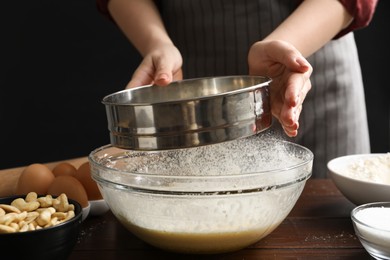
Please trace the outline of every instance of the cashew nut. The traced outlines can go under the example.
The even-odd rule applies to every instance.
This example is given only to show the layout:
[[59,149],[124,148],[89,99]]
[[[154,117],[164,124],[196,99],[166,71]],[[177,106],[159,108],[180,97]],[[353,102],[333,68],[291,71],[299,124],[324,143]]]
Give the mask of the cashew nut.
[[38,216],[36,220],[37,222],[40,226],[44,226],[48,224],[50,222],[51,218],[51,211],[49,209],[45,209],[47,210],[42,211],[39,216]]
[[0,234],[3,233],[13,233],[17,231],[13,228],[7,225],[0,224]]
[[40,207],[40,203],[37,201],[26,202],[23,198],[19,198],[12,201],[11,206],[13,206],[17,208],[21,211],[25,211],[30,212],[35,210],[39,208]]
[[28,224],[25,222],[21,225],[20,226],[19,232],[24,232],[29,230],[29,224]]
[[69,204],[67,196],[63,193],[56,198],[58,199],[53,200],[53,205],[56,210],[60,212],[67,212],[69,207]]
[[28,223],[29,223],[33,221],[39,216],[39,212],[35,211],[31,212],[28,212],[26,218],[23,220]]
[[37,194],[35,192],[31,192],[24,198],[18,198],[12,201],[11,205],[5,204],[0,204],[0,233],[5,233],[22,232],[35,230],[53,226],[68,220],[75,216],[74,205],[69,203],[66,194],[62,194],[55,199],[50,195],[38,198]]
[[54,218],[57,218],[59,220],[64,220],[66,218],[67,214],[68,213],[62,212],[56,212],[52,214],[53,219]]
[[12,212],[10,213],[9,213],[1,217],[0,218],[0,224],[8,225],[14,221],[16,219],[17,213]]
[[30,192],[26,195],[25,200],[26,202],[30,202],[38,200],[37,199],[37,194],[34,192]]
[[1,208],[6,212],[10,212],[21,213],[21,211],[16,207],[6,204],[0,204],[0,208]]
[[13,228],[17,231],[19,231],[19,225],[17,223],[13,222],[9,224],[9,227]]
[[46,195],[45,197],[41,197],[37,198],[37,201],[41,204],[39,205],[43,208],[51,207],[53,202],[53,199],[51,195]]
[[16,215],[15,220],[15,222],[19,222],[25,219],[26,218],[28,213],[25,211],[22,212]]

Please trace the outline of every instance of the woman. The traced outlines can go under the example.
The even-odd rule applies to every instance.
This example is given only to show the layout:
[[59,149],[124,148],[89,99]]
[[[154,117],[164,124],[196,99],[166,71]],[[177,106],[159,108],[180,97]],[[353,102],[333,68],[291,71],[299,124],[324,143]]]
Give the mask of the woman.
[[145,0],[97,0],[100,10],[113,20],[143,56],[143,60],[133,75],[127,87],[131,87],[148,84],[167,85],[173,80],[210,76],[247,74],[268,76],[273,79],[271,90],[272,113],[286,133],[294,141],[310,149],[314,154],[313,176],[322,178],[327,176],[326,163],[332,158],[343,155],[357,153],[368,153],[370,149],[362,79],[356,47],[352,31],[367,26],[371,20],[376,6],[377,0],[364,1],[310,0],[303,1],[285,0],[233,0],[225,1],[196,0],[163,0],[159,1]]

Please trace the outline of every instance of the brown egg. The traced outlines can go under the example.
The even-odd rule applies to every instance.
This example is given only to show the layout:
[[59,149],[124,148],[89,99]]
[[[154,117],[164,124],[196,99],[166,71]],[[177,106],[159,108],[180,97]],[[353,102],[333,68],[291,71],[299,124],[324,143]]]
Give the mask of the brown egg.
[[87,206],[88,206],[88,199],[86,191],[83,186],[75,177],[67,175],[63,175],[55,178],[53,182],[51,184],[47,192],[47,194],[54,196],[58,196],[62,193],[66,194],[68,198],[72,199],[80,203],[83,208]]
[[75,176],[83,185],[86,190],[88,197],[89,200],[95,200],[102,199],[102,196],[98,187],[97,183],[93,180],[91,176],[91,172],[89,162],[84,162],[86,163],[81,164],[77,170],[77,172]]
[[53,174],[57,177],[57,176],[66,175],[75,176],[77,170],[75,166],[67,162],[60,162],[62,163],[58,163],[52,170]]
[[48,189],[52,182],[54,181],[55,177],[51,170],[45,165],[39,163],[35,163],[26,167],[22,172],[18,180],[16,188],[15,193],[20,195],[23,194],[27,194],[30,192],[35,192],[42,195],[47,194]]

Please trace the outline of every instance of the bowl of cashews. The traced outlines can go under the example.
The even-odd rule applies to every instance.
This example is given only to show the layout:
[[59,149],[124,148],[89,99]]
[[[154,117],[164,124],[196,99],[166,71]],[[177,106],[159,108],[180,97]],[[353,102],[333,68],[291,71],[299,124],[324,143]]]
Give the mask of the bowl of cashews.
[[[39,195],[34,192],[31,192],[26,195],[20,195],[0,198],[0,244],[2,248],[7,249],[0,253],[1,258],[9,259],[13,258],[23,259],[21,258],[38,259],[67,259],[71,253],[77,241],[81,226],[82,220],[82,206],[76,201],[68,198],[64,193],[56,197],[49,195]],[[11,248],[15,248],[20,250],[11,250]]]

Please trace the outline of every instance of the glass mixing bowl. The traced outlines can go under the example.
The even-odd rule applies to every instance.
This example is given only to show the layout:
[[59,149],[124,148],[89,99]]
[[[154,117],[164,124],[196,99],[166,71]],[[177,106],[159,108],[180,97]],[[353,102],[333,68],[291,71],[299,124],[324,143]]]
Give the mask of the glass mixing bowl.
[[213,145],[184,149],[157,151],[144,151],[124,150],[109,145],[101,147],[91,152],[89,156],[92,175],[114,215],[127,229],[144,241],[156,247],[166,250],[184,253],[221,253],[238,250],[253,244],[269,234],[284,220],[294,206],[302,191],[306,181],[311,175],[313,156],[312,152],[306,148],[290,142],[255,135],[250,137]]

